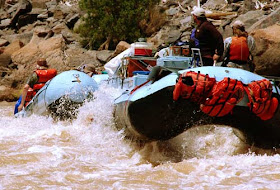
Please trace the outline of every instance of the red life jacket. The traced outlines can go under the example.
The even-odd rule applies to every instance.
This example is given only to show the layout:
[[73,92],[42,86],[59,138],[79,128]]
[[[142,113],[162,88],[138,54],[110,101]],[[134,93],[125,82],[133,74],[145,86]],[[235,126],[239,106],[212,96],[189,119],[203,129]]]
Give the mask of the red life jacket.
[[55,69],[49,69],[45,70],[37,70],[35,71],[38,77],[38,80],[36,84],[34,84],[33,89],[33,90],[37,92],[36,93],[44,86],[47,81],[51,79],[55,76],[56,76],[57,72]]
[[247,42],[247,41],[246,37],[232,37],[232,41],[230,45],[229,58],[229,60],[234,61],[234,60],[239,61],[243,61],[247,62],[250,54],[249,49]]
[[249,101],[248,106],[253,113],[254,113],[263,120],[267,120],[271,119],[274,115],[277,109],[278,105],[278,99],[274,97],[272,97],[272,86],[269,80],[265,79],[261,79],[263,80],[255,81],[251,82],[245,89],[248,95]]
[[200,72],[189,71],[184,73],[179,77],[178,81],[175,86],[175,88],[173,92],[173,98],[175,101],[179,99],[179,97],[181,97],[185,99],[190,99],[191,101],[199,103],[204,102],[209,95],[209,93],[214,85],[216,81],[215,78],[211,78],[208,74],[204,75],[205,74],[200,74]]
[[29,88],[27,92],[27,93],[25,101],[25,105],[23,106],[25,106],[32,100],[33,96],[33,92],[34,92],[32,88]]
[[29,103],[39,90],[44,86],[47,81],[51,79],[55,76],[56,76],[57,72],[55,69],[48,69],[46,70],[37,70],[35,71],[38,77],[38,80],[36,84],[34,84],[33,88],[29,88],[27,94],[25,101],[25,106]]
[[244,94],[244,90],[242,82],[235,79],[231,79],[231,78],[226,77],[222,80],[215,84],[212,90],[211,95],[200,107],[203,112],[213,117],[221,117],[226,115],[231,112],[235,105],[243,98]]

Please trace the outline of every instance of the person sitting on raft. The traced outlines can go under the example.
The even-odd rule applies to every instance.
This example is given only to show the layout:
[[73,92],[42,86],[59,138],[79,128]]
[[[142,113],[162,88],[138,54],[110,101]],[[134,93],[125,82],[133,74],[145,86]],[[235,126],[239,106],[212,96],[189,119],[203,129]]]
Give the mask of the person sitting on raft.
[[244,69],[245,70],[252,71],[254,70],[252,61],[253,57],[251,52],[254,50],[255,46],[255,41],[253,37],[249,35],[248,34],[245,29],[245,26],[243,22],[239,20],[238,20],[233,23],[232,28],[233,32],[233,36],[231,37],[226,38],[224,42],[224,51],[223,58],[224,56],[223,66],[238,68]]
[[21,101],[17,109],[17,111],[15,107],[15,112],[20,111],[24,108],[23,107],[27,105],[30,100],[31,102],[31,100],[40,89],[44,86],[47,81],[51,79],[57,75],[57,70],[55,69],[49,69],[49,65],[47,63],[46,59],[42,58],[40,58],[37,62],[36,69],[33,73],[28,79],[23,89],[23,91],[21,97]]

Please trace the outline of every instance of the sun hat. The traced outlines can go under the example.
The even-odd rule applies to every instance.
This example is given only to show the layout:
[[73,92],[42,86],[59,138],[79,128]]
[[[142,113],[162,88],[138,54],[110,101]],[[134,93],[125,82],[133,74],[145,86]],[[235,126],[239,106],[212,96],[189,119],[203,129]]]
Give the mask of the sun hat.
[[237,27],[237,28],[241,27],[245,27],[245,25],[242,21],[238,20],[237,20],[230,26],[233,27]]
[[205,17],[205,10],[202,8],[198,7],[194,7],[192,12],[191,13],[191,14],[196,16],[199,17]]
[[241,32],[245,32],[245,26],[243,22],[239,20],[236,20],[231,26],[233,30],[233,31],[240,30]]
[[45,69],[49,67],[49,64],[48,66],[47,62],[45,58],[41,58],[37,60],[37,63],[38,69]]
[[92,75],[96,73],[95,66],[92,64],[87,64],[83,66],[82,69],[82,70],[84,73]]

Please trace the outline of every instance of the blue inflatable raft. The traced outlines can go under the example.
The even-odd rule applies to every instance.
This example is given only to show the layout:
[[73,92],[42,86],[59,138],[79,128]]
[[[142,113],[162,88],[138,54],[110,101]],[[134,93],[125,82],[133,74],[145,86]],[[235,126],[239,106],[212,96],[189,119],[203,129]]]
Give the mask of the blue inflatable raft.
[[[202,112],[198,104],[187,99],[180,99],[174,102],[173,95],[174,88],[179,75],[188,71],[200,72],[202,74],[207,74],[211,77],[215,78],[217,82],[222,80],[226,77],[239,80],[245,85],[253,81],[264,79],[262,76],[240,69],[234,68],[209,66],[207,67],[199,67],[182,70],[178,72],[173,72],[154,81],[148,81],[141,85],[137,86],[133,89],[125,92],[115,100],[115,117],[117,129],[125,129],[127,135],[131,137],[143,140],[164,140],[169,139],[181,133],[191,127],[200,125],[217,124],[226,125],[244,130],[250,137],[257,137],[266,142],[280,142],[280,111],[279,106],[273,118],[264,121],[251,112],[248,107],[248,97],[244,96],[242,100],[236,105],[231,113],[222,117],[212,117]],[[273,96],[279,100],[279,88],[273,85]],[[256,142],[254,138],[254,143]]]
[[[15,117],[24,116],[30,116],[31,114],[44,115],[50,114],[56,118],[63,119],[69,119],[75,117],[76,115],[77,108],[83,104],[87,99],[93,98],[93,93],[98,87],[97,83],[90,77],[86,74],[82,72],[74,70],[69,70],[71,71],[66,71],[59,74],[51,80],[46,83],[43,88],[41,88],[25,108],[21,112],[15,113]],[[22,99],[20,98],[15,107],[15,112],[17,111],[17,107]]]

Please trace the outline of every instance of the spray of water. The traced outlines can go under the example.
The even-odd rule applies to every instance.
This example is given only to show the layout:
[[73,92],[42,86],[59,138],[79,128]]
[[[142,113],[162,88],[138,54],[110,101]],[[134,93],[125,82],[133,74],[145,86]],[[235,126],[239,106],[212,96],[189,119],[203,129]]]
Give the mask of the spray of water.
[[126,138],[122,130],[116,130],[114,122],[113,112],[114,108],[113,101],[122,91],[105,85],[99,88],[94,94],[94,100],[87,102],[80,108],[76,119],[69,121],[57,121],[50,117],[33,115],[27,118],[15,118],[7,111],[8,107],[12,114],[12,107],[1,106],[0,129],[0,189],[263,189],[277,189],[279,185],[280,174],[279,170],[280,164],[280,159],[278,154],[267,155],[264,149],[261,155],[250,152],[251,147],[247,147],[242,134],[226,126],[199,126],[192,128],[172,139],[165,141],[157,141],[141,143],[134,142]]

